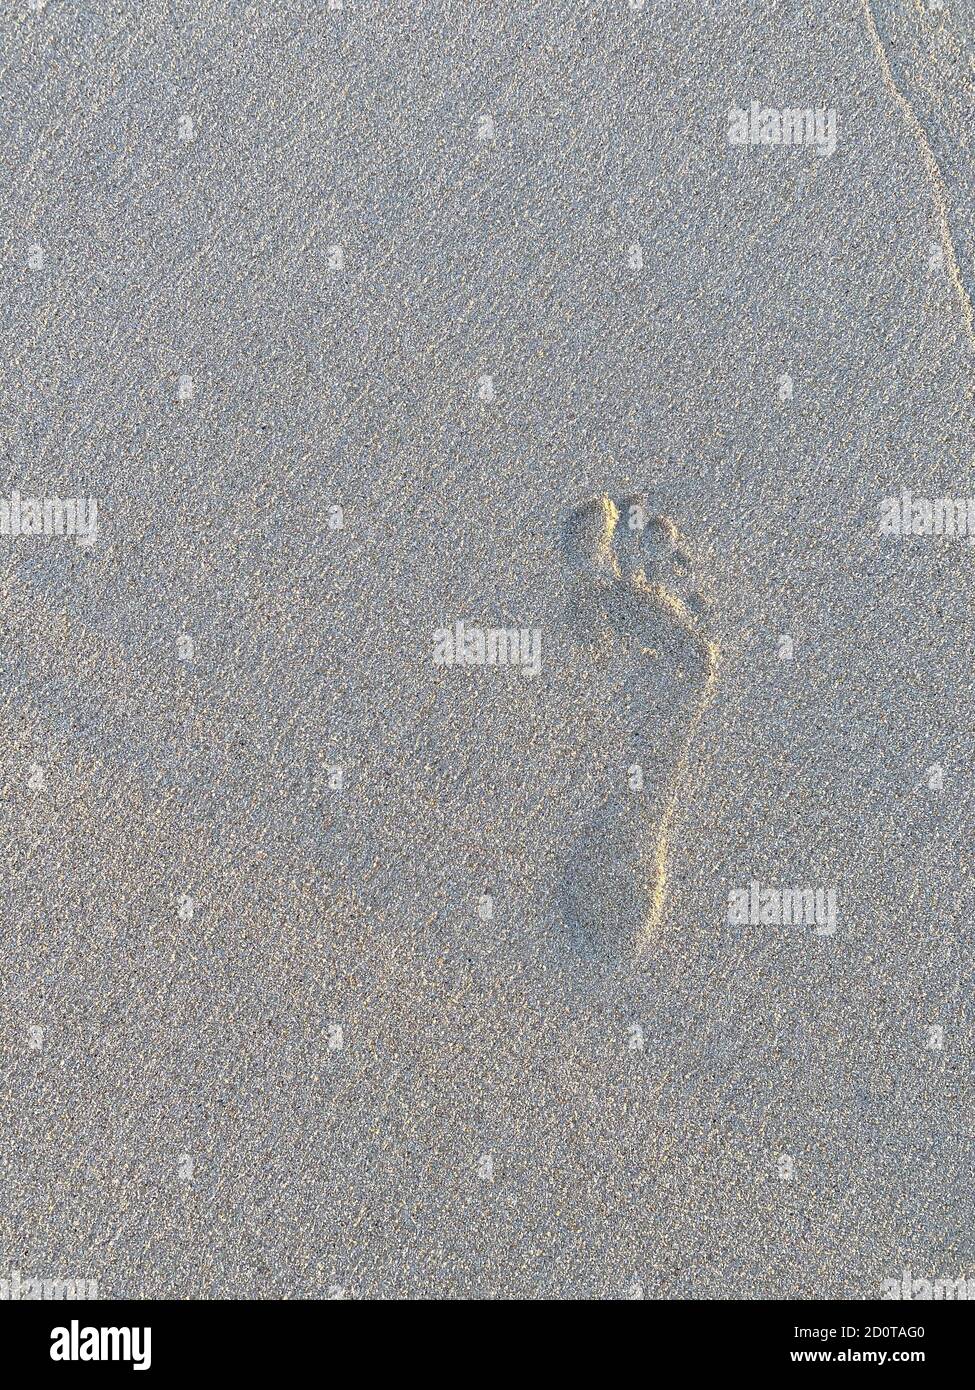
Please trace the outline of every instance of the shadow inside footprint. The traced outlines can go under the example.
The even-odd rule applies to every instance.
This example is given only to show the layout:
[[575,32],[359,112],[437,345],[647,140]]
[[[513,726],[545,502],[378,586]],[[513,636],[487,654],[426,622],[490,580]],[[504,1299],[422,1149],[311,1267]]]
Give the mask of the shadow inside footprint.
[[572,580],[570,613],[584,644],[609,664],[618,710],[619,746],[610,750],[609,765],[618,769],[619,781],[592,812],[587,830],[570,850],[559,903],[575,949],[585,958],[613,965],[629,961],[652,939],[662,920],[675,815],[687,774],[690,747],[702,715],[713,694],[718,650],[708,634],[708,608],[695,586],[691,559],[675,522],[653,512],[639,495],[618,503],[604,495],[574,510],[566,523],[564,539]]

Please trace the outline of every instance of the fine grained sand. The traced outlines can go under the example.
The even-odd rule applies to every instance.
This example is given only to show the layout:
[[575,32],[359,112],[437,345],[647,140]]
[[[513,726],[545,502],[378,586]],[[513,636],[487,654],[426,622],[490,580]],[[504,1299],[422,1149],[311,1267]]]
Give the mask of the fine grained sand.
[[[99,541],[0,539],[4,905],[1,1261],[25,1277],[96,1277],[104,1296],[677,1297],[875,1296],[886,1278],[974,1274],[971,985],[972,549],[958,539],[880,535],[883,497],[972,495],[972,34],[962,7],[819,4],[410,5],[115,6],[54,1],[4,18],[0,120],[12,167],[1,201],[5,469],[0,492],[99,498]],[[680,774],[661,917],[639,951],[590,952],[564,912],[567,865],[636,760],[658,805],[668,800],[681,699],[640,636],[572,626],[574,580],[562,537],[573,507],[638,493],[684,535],[721,663]],[[433,631],[455,623],[543,630],[542,672],[435,665]],[[837,149],[729,146],[727,110],[751,103],[837,109]],[[728,892],[751,883],[838,889],[837,931],[728,923]],[[606,853],[600,899],[625,914],[633,879]]]

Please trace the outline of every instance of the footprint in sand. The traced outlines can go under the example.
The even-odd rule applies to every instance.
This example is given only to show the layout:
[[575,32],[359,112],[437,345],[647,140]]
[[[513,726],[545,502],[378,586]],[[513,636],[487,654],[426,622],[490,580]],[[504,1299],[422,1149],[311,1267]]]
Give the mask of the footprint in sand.
[[582,952],[607,964],[626,962],[652,939],[663,918],[675,826],[687,777],[691,744],[715,686],[718,651],[709,634],[706,606],[694,586],[691,561],[678,528],[669,518],[652,514],[643,498],[635,495],[617,503],[603,496],[576,508],[566,523],[564,541],[573,575],[571,609],[578,634],[602,660],[610,662],[621,708],[625,710],[628,747],[620,750],[631,776],[599,806],[569,858],[560,903],[569,929]]

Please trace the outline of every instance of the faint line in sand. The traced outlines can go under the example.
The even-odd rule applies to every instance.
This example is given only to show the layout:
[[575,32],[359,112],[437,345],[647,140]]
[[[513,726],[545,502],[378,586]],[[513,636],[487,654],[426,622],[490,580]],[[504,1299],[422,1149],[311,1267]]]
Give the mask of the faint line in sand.
[[870,0],[862,0],[869,34],[880,65],[884,84],[901,109],[907,124],[917,143],[931,184],[938,216],[941,240],[948,263],[949,275],[960,304],[966,328],[971,345],[975,350],[975,313],[961,274],[950,226],[949,199],[947,186],[924,129],[911,104],[898,87],[882,40],[879,33]]

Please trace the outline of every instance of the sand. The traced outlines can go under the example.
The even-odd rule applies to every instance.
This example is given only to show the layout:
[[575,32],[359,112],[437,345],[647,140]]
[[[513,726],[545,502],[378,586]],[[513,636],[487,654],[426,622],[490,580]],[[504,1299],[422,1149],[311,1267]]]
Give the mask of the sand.
[[[863,3],[423,4],[114,5],[22,2],[2,20],[4,412],[1,497],[97,499],[97,537],[0,535],[3,1130],[0,1274],[97,1279],[101,1297],[866,1299],[892,1278],[975,1276],[971,949],[973,552],[967,536],[883,533],[885,498],[969,498],[973,481],[973,32],[965,5]],[[731,143],[730,107],[834,111],[836,146]],[[435,632],[541,633],[541,661],[435,660]],[[797,922],[782,905],[807,889],[824,910]]]

